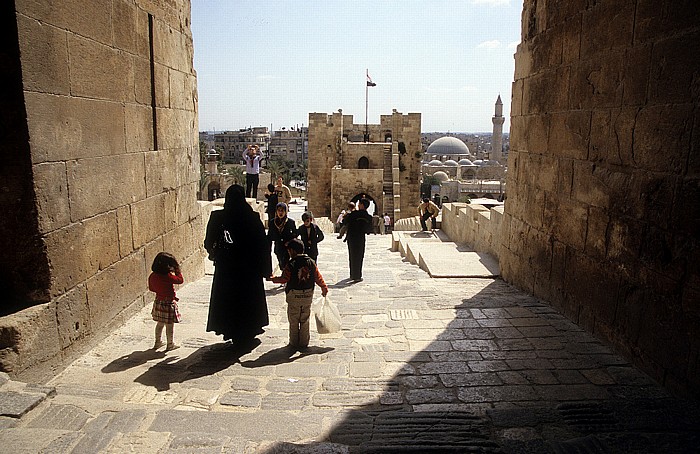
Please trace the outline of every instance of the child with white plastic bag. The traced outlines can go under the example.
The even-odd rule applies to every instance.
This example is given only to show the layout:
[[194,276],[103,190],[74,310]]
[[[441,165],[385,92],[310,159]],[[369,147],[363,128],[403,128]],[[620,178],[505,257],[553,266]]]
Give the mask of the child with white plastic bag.
[[290,256],[290,260],[284,268],[281,276],[271,278],[272,282],[285,284],[286,300],[288,305],[287,312],[289,324],[289,346],[298,349],[307,349],[310,340],[309,323],[313,294],[315,285],[321,287],[323,298],[328,294],[328,288],[313,259],[304,253],[304,245],[301,240],[294,238],[288,242],[286,246]]

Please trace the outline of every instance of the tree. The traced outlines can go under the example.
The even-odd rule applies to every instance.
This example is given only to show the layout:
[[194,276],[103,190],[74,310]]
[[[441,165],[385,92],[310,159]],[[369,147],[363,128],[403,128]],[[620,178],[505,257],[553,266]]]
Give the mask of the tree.
[[229,176],[233,180],[234,184],[238,184],[245,185],[245,175],[242,166],[238,165],[233,165],[228,167],[227,172]]

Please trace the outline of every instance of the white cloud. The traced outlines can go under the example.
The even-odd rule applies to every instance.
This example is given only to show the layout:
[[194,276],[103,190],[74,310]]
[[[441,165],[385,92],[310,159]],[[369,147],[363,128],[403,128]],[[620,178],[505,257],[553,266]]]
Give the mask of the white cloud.
[[472,0],[471,3],[474,4],[483,4],[493,6],[508,5],[510,4],[510,0]]
[[501,44],[499,40],[493,40],[489,41],[485,41],[481,43],[476,47],[478,48],[494,49],[499,48]]
[[516,41],[518,42],[510,42],[508,45],[508,49],[512,49],[513,50],[517,49],[517,47],[520,43],[520,41]]

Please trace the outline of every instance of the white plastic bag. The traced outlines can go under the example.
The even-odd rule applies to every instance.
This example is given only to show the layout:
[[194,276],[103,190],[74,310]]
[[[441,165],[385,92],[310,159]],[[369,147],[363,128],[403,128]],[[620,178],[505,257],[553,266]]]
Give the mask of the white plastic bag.
[[326,334],[338,332],[341,328],[341,322],[340,313],[336,305],[332,303],[327,296],[318,298],[314,303],[313,308],[315,315],[317,330],[319,334]]

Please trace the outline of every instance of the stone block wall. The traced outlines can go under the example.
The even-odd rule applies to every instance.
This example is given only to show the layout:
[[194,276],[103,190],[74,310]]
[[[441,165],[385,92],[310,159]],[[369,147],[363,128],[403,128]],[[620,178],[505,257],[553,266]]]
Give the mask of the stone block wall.
[[179,258],[187,281],[203,275],[202,237],[205,230],[196,197],[199,175],[196,77],[194,73],[189,1],[114,0],[43,2],[19,0],[3,6],[2,16],[12,35],[8,40],[18,51],[2,57],[11,71],[12,118],[19,132],[11,144],[2,144],[2,157],[17,161],[10,186],[18,207],[23,210],[20,218],[0,221],[5,238],[0,263],[3,271],[16,267],[16,273],[3,273],[6,302],[0,324],[0,369],[16,374],[31,374],[49,370],[90,340],[104,334],[151,300],[146,281],[154,255],[165,249]]
[[[378,194],[380,196],[373,196],[377,210],[382,210],[382,179],[383,171],[379,169],[357,170],[359,169],[332,169],[332,175],[331,184],[333,188],[331,203],[331,210],[333,213],[339,213],[348,206],[346,205],[352,198],[361,193],[372,195]],[[337,219],[337,215],[333,221]]]
[[508,231],[500,256],[503,278],[552,303],[577,324],[611,343],[671,390],[697,395],[700,386],[700,277],[698,233],[700,229],[700,93],[698,82],[700,66],[700,9],[697,2],[668,0],[658,2],[645,0],[566,2],[524,0],[522,41],[518,48],[513,89],[508,191],[503,222]]

